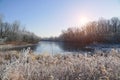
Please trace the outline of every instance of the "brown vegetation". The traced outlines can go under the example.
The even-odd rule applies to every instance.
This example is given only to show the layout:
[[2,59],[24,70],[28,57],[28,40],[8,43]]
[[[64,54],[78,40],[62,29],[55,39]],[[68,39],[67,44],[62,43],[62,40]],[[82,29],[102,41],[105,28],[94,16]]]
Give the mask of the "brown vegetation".
[[81,27],[83,28],[76,28],[78,27],[74,28],[76,27],[72,28],[68,28],[67,30],[64,30],[60,36],[60,37],[63,41],[70,42],[78,42],[82,44],[89,44],[94,42],[103,43],[119,42],[120,42],[120,20],[116,17],[111,18],[110,20],[108,20],[101,18],[100,20],[96,21],[90,22],[84,26]]

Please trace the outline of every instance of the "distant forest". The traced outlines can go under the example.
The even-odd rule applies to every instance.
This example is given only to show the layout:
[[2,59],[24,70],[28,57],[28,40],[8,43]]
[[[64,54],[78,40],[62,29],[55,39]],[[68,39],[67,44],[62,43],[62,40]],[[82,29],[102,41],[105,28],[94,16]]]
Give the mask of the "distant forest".
[[25,27],[21,27],[20,23],[17,21],[16,21],[12,23],[7,22],[3,22],[3,19],[0,15],[0,39],[7,39],[5,41],[9,43],[37,43],[38,42],[40,38],[33,33],[26,30]]
[[59,38],[63,41],[68,42],[78,42],[82,44],[86,44],[97,43],[119,43],[120,41],[120,19],[116,17],[114,17],[109,20],[105,20],[107,19],[102,18],[97,21],[94,21],[90,22],[83,26],[78,28],[79,27],[68,28],[67,30],[63,30],[62,33]]

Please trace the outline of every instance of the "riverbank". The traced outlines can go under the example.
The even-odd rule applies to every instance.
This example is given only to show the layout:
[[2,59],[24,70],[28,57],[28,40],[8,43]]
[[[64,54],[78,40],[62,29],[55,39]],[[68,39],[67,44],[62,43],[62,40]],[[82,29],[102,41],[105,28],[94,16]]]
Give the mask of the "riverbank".
[[4,80],[8,79],[9,80],[120,80],[120,58],[120,52],[116,51],[118,50],[113,49],[108,53],[103,53],[95,52],[97,53],[92,56],[87,54],[67,54],[63,55],[59,54],[54,55],[48,54],[37,54],[31,53],[30,54],[29,49],[28,49],[23,52],[14,51],[4,52],[0,52],[0,80]]
[[36,44],[20,44],[22,45],[14,44],[2,44],[4,45],[0,45],[0,51],[4,50],[8,50],[21,48],[32,47],[30,46],[38,45]]

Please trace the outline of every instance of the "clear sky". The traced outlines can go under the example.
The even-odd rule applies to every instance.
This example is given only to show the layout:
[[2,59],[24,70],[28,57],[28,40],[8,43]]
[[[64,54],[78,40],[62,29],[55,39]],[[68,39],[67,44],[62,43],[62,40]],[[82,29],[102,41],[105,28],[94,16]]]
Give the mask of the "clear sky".
[[60,34],[62,30],[66,29],[69,27],[79,26],[80,24],[80,18],[82,17],[86,17],[88,21],[96,20],[101,17],[108,19],[112,17],[119,17],[120,19],[120,0],[0,0],[0,14],[2,14],[5,16],[4,20],[10,22],[14,22],[12,21],[19,20],[23,26],[24,24],[26,28],[26,29],[31,31],[38,35],[39,36],[43,37],[56,36]]

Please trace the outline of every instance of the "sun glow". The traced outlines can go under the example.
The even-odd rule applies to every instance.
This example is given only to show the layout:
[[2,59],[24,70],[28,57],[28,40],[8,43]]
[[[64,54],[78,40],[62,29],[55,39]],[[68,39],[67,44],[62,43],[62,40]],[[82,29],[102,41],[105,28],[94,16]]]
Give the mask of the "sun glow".
[[87,24],[89,21],[90,20],[86,17],[81,17],[80,20],[80,24],[83,25]]

